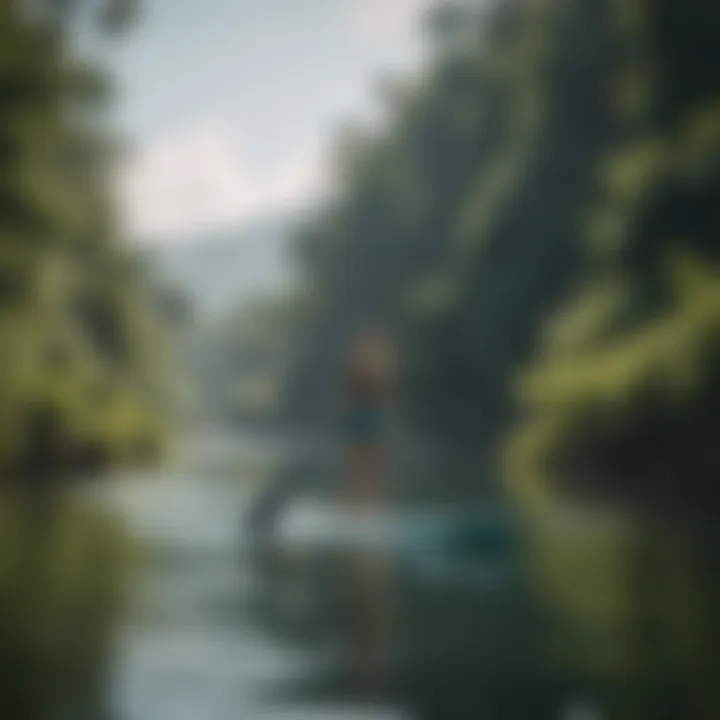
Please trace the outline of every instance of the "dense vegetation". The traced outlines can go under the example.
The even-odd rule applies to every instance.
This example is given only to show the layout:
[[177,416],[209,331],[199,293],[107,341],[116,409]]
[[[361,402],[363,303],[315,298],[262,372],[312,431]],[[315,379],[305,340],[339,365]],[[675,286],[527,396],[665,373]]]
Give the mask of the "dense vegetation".
[[713,474],[718,470],[711,439],[715,432],[713,410],[718,404],[718,345],[720,329],[720,285],[718,279],[720,215],[716,204],[720,175],[720,90],[708,69],[720,59],[716,45],[720,19],[702,3],[688,3],[681,8],[659,0],[640,4],[634,15],[624,10],[623,38],[633,51],[635,102],[621,114],[624,131],[598,168],[598,195],[581,233],[582,248],[593,270],[578,295],[547,333],[543,354],[527,377],[524,390],[533,417],[527,431],[535,435],[532,466],[565,477],[572,489],[660,513],[714,510]]
[[290,378],[287,396],[289,418],[307,426],[330,419],[338,363],[349,336],[368,318],[381,317],[395,328],[403,346],[403,404],[412,435],[441,454],[467,457],[473,469],[462,481],[472,492],[485,492],[497,477],[496,448],[514,414],[510,388],[513,376],[535,348],[543,319],[581,278],[585,265],[580,234],[599,187],[596,168],[621,130],[612,102],[611,74],[618,63],[612,25],[604,2],[498,3],[490,12],[476,13],[472,4],[443,10],[428,23],[428,31],[436,47],[435,60],[418,86],[396,89],[392,97],[394,119],[383,137],[345,141],[340,168],[344,191],[300,238],[300,261],[319,308],[307,327],[304,348]]
[[[340,191],[298,238],[298,265],[313,298],[312,310],[293,326],[296,350],[288,366],[283,420],[302,426],[330,426],[339,365],[352,332],[368,318],[382,318],[396,330],[403,348],[402,403],[413,435],[427,445],[470,455],[470,471],[462,473],[463,488],[481,496],[501,478],[523,514],[533,545],[539,582],[559,623],[552,634],[559,657],[606,695],[611,718],[716,718],[714,641],[718,638],[716,548],[720,337],[720,217],[717,203],[720,174],[720,93],[716,76],[720,12],[704,0],[543,0],[498,3],[479,15],[471,2],[445,9],[429,23],[437,53],[421,84],[393,87],[391,123],[379,137],[356,133],[343,141],[338,163]],[[456,492],[455,473],[442,473],[438,481],[450,493]]]
[[[624,60],[618,86],[623,131],[598,168],[599,192],[579,236],[590,270],[577,295],[546,328],[540,353],[523,378],[519,390],[526,416],[508,446],[509,484],[534,532],[536,561],[558,622],[556,638],[563,638],[565,659],[606,685],[610,717],[667,718],[712,718],[719,708],[713,677],[717,677],[716,640],[720,579],[717,572],[717,449],[720,364],[720,216],[717,209],[720,140],[719,88],[709,69],[717,63],[718,12],[705,3],[652,1],[615,7]],[[568,518],[567,498],[575,499]]]
[[[303,424],[321,423],[330,419],[337,365],[350,334],[367,318],[382,317],[395,327],[404,345],[404,404],[412,429],[427,442],[478,449],[477,477],[494,474],[499,442],[521,412],[512,390],[517,372],[544,346],[542,364],[557,367],[558,391],[576,395],[580,415],[582,383],[599,382],[605,374],[590,366],[574,385],[558,355],[566,353],[569,361],[583,352],[598,366],[615,362],[608,340],[613,332],[637,348],[635,367],[672,362],[659,359],[675,345],[686,347],[688,368],[710,360],[693,359],[682,334],[712,329],[716,221],[713,214],[716,89],[712,74],[716,15],[699,2],[676,9],[663,0],[642,3],[548,0],[536,3],[497,3],[490,12],[475,14],[472,3],[442,10],[428,26],[436,44],[436,57],[421,83],[389,92],[393,120],[379,137],[351,134],[341,144],[337,168],[342,191],[298,238],[298,262],[315,301],[297,360],[289,373],[287,418]],[[569,319],[549,329],[548,320],[576,293],[587,296]],[[600,436],[587,429],[560,395],[565,427],[600,440]],[[615,391],[640,413],[631,386],[630,367]],[[577,451],[581,443],[558,428],[557,441]],[[540,377],[528,382],[532,387],[549,385]],[[687,401],[694,413],[704,403]],[[705,383],[709,371],[693,373]],[[640,331],[655,322],[656,333]],[[462,28],[462,43],[451,41]],[[538,398],[545,408],[553,399]]]
[[42,720],[71,717],[100,717],[104,711],[107,655],[121,594],[126,538],[115,522],[65,492],[71,480],[88,478],[117,463],[144,461],[158,452],[163,435],[160,416],[164,395],[155,358],[160,348],[155,318],[162,309],[144,268],[123,247],[112,205],[113,170],[121,146],[112,135],[108,108],[112,87],[103,73],[78,59],[75,48],[80,26],[88,33],[89,13],[109,37],[129,22],[133,2],[0,1],[0,410],[0,681],[3,717]]
[[[122,248],[112,206],[112,170],[121,146],[111,135],[106,107],[111,93],[109,81],[101,73],[78,60],[73,53],[74,3],[56,2],[39,3],[5,2],[0,8],[0,91],[2,98],[0,114],[0,236],[0,330],[3,340],[0,463],[3,479],[46,481],[97,468],[149,450],[158,438],[150,398],[157,397],[150,289],[142,267]],[[102,22],[122,24],[121,3],[112,3]]]

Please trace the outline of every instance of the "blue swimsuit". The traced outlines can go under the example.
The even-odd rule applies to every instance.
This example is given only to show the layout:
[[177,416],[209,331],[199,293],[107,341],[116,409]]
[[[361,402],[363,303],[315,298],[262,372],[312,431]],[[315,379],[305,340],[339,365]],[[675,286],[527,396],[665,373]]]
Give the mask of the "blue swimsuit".
[[346,431],[350,441],[358,444],[373,443],[380,443],[384,441],[387,431],[387,415],[382,407],[369,404],[352,409],[348,414]]

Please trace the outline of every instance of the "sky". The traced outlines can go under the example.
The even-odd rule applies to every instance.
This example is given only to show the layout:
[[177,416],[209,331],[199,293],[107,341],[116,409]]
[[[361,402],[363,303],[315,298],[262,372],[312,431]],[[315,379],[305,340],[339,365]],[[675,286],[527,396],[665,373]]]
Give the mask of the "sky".
[[121,131],[131,139],[132,150],[120,174],[120,197],[129,231],[137,238],[154,243],[184,242],[212,228],[238,225],[260,215],[322,197],[331,183],[327,159],[336,128],[345,120],[372,122],[379,114],[376,89],[378,79],[388,74],[410,75],[420,64],[423,50],[417,22],[432,0],[144,0],[144,14],[134,32],[112,51],[111,63],[120,83],[119,116]]

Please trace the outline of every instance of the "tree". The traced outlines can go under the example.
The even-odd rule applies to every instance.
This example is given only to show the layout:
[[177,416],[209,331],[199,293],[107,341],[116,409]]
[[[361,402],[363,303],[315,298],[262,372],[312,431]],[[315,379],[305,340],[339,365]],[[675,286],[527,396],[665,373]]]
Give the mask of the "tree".
[[[17,2],[0,4],[0,156],[0,330],[4,351],[0,420],[2,440],[0,466],[4,478],[25,481],[32,476],[43,485],[52,480],[91,471],[154,444],[159,422],[152,407],[153,355],[157,334],[152,325],[149,284],[140,277],[117,232],[110,185],[117,152],[105,111],[111,94],[108,80],[98,71],[75,59],[72,27],[82,8],[74,2]],[[117,17],[122,3],[113,2]]]
[[[100,3],[77,3],[70,0],[0,0],[0,348],[0,543],[3,562],[0,571],[0,682],[4,715],[31,720],[105,716],[108,646],[117,626],[127,540],[117,523],[73,493],[59,493],[71,479],[92,476],[112,463],[134,461],[156,450],[161,437],[156,358],[159,334],[154,319],[151,281],[123,245],[115,220],[110,189],[116,147],[107,116],[110,88],[105,74],[78,61],[74,53],[74,25],[81,10],[100,11]],[[123,3],[113,0],[114,15]]]
[[601,494],[646,510],[656,502],[675,512],[682,506],[708,510],[705,481],[693,487],[686,472],[704,462],[708,481],[713,472],[712,454],[700,449],[713,431],[711,408],[717,397],[718,276],[720,215],[714,199],[720,186],[720,131],[717,88],[706,72],[702,83],[698,57],[705,63],[716,53],[709,28],[720,19],[702,4],[691,3],[674,12],[668,2],[647,2],[635,32],[645,37],[645,82],[652,87],[646,107],[627,116],[628,131],[601,165],[602,191],[583,238],[592,270],[578,296],[548,330],[543,351],[524,383],[530,428],[546,426],[546,441],[538,444],[534,463],[564,478],[578,491]]
[[[717,716],[715,640],[718,630],[714,609],[717,605],[716,534],[718,506],[715,484],[719,467],[716,446],[720,392],[720,279],[718,275],[720,215],[715,200],[720,189],[720,141],[717,86],[710,69],[718,60],[719,13],[707,3],[651,0],[619,8],[617,20],[627,46],[617,87],[623,89],[623,132],[600,164],[601,182],[592,217],[581,235],[591,270],[577,295],[547,328],[542,350],[521,383],[525,417],[508,449],[510,487],[529,517],[535,518],[568,499],[633,520],[631,538],[596,560],[604,581],[597,593],[627,599],[609,631],[624,639],[625,676],[615,670],[615,691],[608,699],[610,716],[708,718]],[[561,597],[567,616],[580,614],[590,601],[562,570],[564,551],[556,546],[557,553],[544,559],[546,570],[555,577],[555,597]],[[548,546],[549,526],[546,521],[537,544]],[[574,544],[586,548],[585,539],[578,534]]]
[[420,290],[417,322],[411,333],[410,400],[426,434],[480,449],[477,473],[494,477],[496,448],[514,414],[510,380],[534,350],[543,320],[578,281],[583,271],[580,232],[597,193],[596,167],[620,130],[613,103],[611,79],[617,59],[612,52],[616,36],[607,2],[577,2],[511,3],[498,24],[502,45],[485,61],[499,67],[511,101],[503,119],[505,130],[493,162],[481,164],[467,189],[454,227],[458,246],[445,270]]
[[[441,53],[424,80],[395,97],[391,122],[380,137],[366,137],[356,132],[343,144],[338,174],[342,192],[300,235],[300,265],[318,300],[316,312],[306,326],[305,339],[289,385],[287,415],[298,424],[328,424],[338,371],[348,339],[361,323],[378,316],[399,329],[405,327],[407,299],[421,281],[445,263],[452,252],[460,210],[481,168],[492,163],[505,136],[505,121],[514,100],[500,68],[486,58],[488,44]],[[485,21],[472,12],[466,19],[472,25]]]

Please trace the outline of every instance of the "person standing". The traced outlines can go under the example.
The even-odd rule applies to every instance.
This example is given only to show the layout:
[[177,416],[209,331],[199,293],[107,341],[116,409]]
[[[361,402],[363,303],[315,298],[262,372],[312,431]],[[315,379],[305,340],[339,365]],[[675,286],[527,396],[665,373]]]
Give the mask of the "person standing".
[[[360,333],[351,349],[345,381],[347,450],[347,494],[352,511],[377,525],[377,532],[381,533],[390,509],[390,438],[395,390],[395,357],[389,336],[383,330],[372,328]],[[378,542],[358,553],[352,571],[357,612],[355,619],[355,650],[357,654],[355,665],[364,691],[380,696],[388,683],[388,663],[393,643],[390,571],[381,538],[375,538]]]

